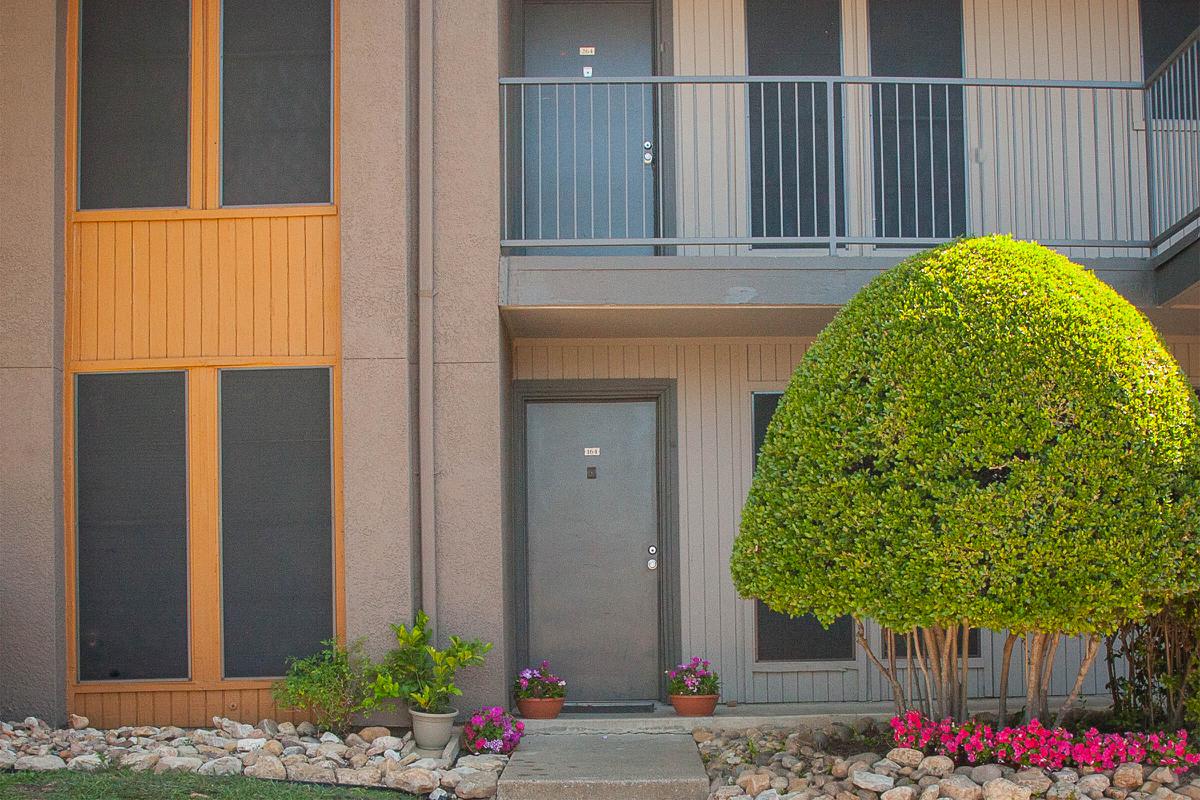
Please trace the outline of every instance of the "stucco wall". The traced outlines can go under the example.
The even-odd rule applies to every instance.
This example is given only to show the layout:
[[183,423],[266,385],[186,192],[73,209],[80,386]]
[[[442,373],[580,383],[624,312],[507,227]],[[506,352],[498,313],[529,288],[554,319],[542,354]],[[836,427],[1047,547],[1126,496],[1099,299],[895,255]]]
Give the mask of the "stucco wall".
[[350,639],[366,637],[368,652],[377,657],[394,644],[388,624],[410,620],[415,607],[415,426],[413,275],[415,260],[414,202],[415,114],[415,2],[359,0],[341,4],[341,40],[340,201],[342,263],[344,519],[347,633]]
[[65,667],[60,417],[62,376],[62,127],[61,82],[63,10],[60,3],[6,3],[0,5],[0,218],[4,227],[0,234],[0,413],[0,718],[9,719],[34,714],[55,722],[65,717]]

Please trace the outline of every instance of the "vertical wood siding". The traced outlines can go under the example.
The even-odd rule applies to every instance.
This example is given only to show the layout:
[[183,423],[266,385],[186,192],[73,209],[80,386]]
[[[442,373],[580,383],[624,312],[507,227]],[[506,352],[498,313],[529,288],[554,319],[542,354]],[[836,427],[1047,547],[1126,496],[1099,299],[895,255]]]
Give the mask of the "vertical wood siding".
[[340,296],[337,216],[331,215],[82,221],[72,223],[73,265],[67,278],[68,347],[75,361],[123,361],[133,359],[180,359],[226,357],[330,356],[337,353]]
[[72,712],[88,717],[93,726],[103,728],[131,725],[153,725],[172,724],[183,727],[211,727],[213,716],[224,716],[253,724],[264,718],[296,722],[303,720],[306,716],[275,706],[269,688],[223,690],[172,690],[166,689],[151,691],[72,691],[68,701]]
[[[742,702],[809,702],[874,701],[890,699],[890,689],[861,653],[855,661],[815,663],[755,663],[754,604],[736,597],[729,571],[729,559],[752,473],[751,393],[783,389],[812,340],[805,338],[788,339],[660,339],[620,340],[518,339],[512,344],[513,379],[671,378],[677,381],[678,401],[680,573],[682,648],[685,655],[702,654],[711,657],[724,678],[726,695]],[[997,695],[1000,657],[1005,634],[985,630],[981,637],[981,655],[969,664],[971,694],[979,698]],[[1066,639],[1059,648],[1053,672],[1052,693],[1065,695],[1083,652],[1080,639]],[[1166,342],[1196,384],[1200,384],[1200,337],[1174,337]],[[1091,670],[1083,687],[1087,694],[1104,694],[1107,675],[1102,662]],[[1021,646],[1015,649],[1010,684],[1013,697],[1024,693],[1020,666]],[[869,625],[869,635],[878,647],[879,628]]]
[[[1140,96],[1132,92],[1107,93],[1088,90],[1023,90],[976,88],[965,91],[968,233],[1048,231],[1060,239],[1139,239],[1147,237],[1143,122]],[[1137,0],[963,0],[964,77],[1140,81],[1141,45]],[[745,90],[740,87],[680,87],[673,120],[678,147],[674,165],[675,213],[680,229],[699,235],[749,235],[748,150],[744,125]],[[673,13],[674,75],[742,75],[747,74],[745,10],[743,0],[677,0]],[[845,90],[845,176],[847,217],[851,232],[869,234],[874,230],[870,88],[849,86]],[[867,0],[842,0],[842,70],[844,75],[871,75]],[[1144,252],[1125,248],[1067,248],[1070,257],[1139,256]],[[748,248],[680,247],[681,255],[731,254]],[[853,254],[869,253],[870,247],[854,246]]]

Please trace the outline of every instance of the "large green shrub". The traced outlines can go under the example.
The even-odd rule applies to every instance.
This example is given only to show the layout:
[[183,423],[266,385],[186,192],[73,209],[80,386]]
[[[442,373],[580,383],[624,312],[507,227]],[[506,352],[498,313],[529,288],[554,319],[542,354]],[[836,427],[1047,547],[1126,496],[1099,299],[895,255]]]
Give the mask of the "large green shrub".
[[[913,645],[954,657],[950,645],[967,625],[1045,635],[1029,656],[1052,659],[1054,633],[1100,635],[1157,611],[1166,600],[1198,583],[1196,527],[1200,437],[1200,408],[1181,370],[1140,312],[1090,273],[1040,245],[997,236],[961,241],[916,255],[873,280],[816,339],[792,379],[766,434],[732,557],[732,575],[739,592],[792,616],[812,612],[827,623],[842,614],[874,619],[898,633],[923,629]],[[966,701],[954,663],[942,663],[937,675],[925,675],[925,692],[943,697],[942,710],[961,715]]]

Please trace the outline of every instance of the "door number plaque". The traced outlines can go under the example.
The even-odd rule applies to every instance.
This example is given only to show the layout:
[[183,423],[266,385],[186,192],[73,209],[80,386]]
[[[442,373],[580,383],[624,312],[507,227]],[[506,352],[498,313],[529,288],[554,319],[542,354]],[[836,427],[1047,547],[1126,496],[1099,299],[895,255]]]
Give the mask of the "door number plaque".
[[593,456],[599,456],[601,453],[601,447],[584,447],[584,457]]
[[579,46],[579,56],[594,56],[596,53],[596,46]]

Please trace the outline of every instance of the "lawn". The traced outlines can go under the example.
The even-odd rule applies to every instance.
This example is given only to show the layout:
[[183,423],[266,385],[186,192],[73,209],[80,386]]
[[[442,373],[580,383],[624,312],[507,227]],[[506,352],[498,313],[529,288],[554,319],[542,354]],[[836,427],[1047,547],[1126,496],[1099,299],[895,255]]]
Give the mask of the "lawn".
[[244,777],[204,777],[192,774],[171,774],[159,775],[114,770],[88,774],[67,772],[37,773],[30,772],[0,773],[0,799],[7,800],[347,800],[354,798],[374,798],[378,800],[417,800],[410,795],[390,790],[322,786],[277,782]]

